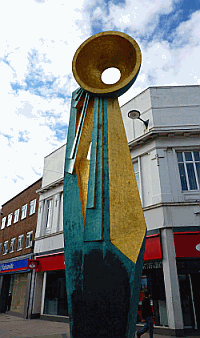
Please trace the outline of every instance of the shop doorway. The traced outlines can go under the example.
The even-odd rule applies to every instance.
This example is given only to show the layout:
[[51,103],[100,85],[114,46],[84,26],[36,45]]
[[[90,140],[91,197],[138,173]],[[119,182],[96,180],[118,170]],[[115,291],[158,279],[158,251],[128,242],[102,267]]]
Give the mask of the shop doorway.
[[13,289],[15,277],[15,275],[9,275],[11,276],[10,281],[9,289],[8,294],[7,307],[7,311],[10,311],[12,299]]
[[68,308],[67,299],[66,286],[65,271],[63,270],[59,270],[57,271],[48,271],[47,273],[46,286],[45,298],[44,309],[44,314],[52,315],[67,316],[68,316]]
[[8,299],[9,293],[9,289],[10,285],[11,275],[4,275],[3,277],[3,281],[1,291],[1,296],[0,309],[0,313],[3,313],[7,311]]
[[195,324],[196,328],[200,329],[200,273],[194,273],[190,275],[191,280],[191,284],[193,295],[193,303],[195,312],[196,322]]
[[[166,306],[165,288],[164,283],[163,270],[160,268],[155,268],[153,269],[143,269],[141,284],[139,304],[138,311],[137,323],[140,323],[142,320],[141,314],[141,310],[142,300],[144,296],[144,291],[147,290],[150,292],[151,296],[151,303],[153,314],[154,314],[153,319],[155,325],[158,326],[168,326],[168,322]],[[153,262],[152,265],[153,267]]]
[[184,325],[186,327],[193,328],[195,329],[200,328],[200,295],[199,285],[200,283],[200,273],[196,273],[192,274],[179,274],[179,282],[181,301],[183,317]]

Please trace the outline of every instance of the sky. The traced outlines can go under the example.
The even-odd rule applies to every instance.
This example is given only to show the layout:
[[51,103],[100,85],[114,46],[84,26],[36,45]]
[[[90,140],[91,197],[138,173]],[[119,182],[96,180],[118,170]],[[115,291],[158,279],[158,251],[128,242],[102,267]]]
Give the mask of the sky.
[[74,1],[62,0],[0,0],[0,148],[1,152],[0,167],[0,206],[42,177],[43,171],[44,157],[61,146],[66,142],[70,108],[71,94],[78,86],[72,75],[72,58],[79,45],[92,35],[103,31],[112,30],[124,32],[136,40],[142,51],[142,66],[135,84],[123,95],[119,99],[120,106],[150,86],[179,85],[200,85],[200,69],[199,65],[200,45],[200,0],[78,0]]

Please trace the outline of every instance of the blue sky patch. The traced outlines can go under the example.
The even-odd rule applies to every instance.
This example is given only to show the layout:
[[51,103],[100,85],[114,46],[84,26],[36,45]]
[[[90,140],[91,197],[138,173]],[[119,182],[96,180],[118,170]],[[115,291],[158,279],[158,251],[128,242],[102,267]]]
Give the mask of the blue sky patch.
[[58,140],[59,141],[67,140],[66,139],[67,135],[68,125],[63,123],[63,124],[59,122],[54,123],[56,124],[50,125],[49,124],[49,128],[53,131],[55,132],[55,136]]
[[30,138],[28,136],[29,132],[27,131],[19,131],[18,143],[19,142],[25,142],[25,143],[29,141]]

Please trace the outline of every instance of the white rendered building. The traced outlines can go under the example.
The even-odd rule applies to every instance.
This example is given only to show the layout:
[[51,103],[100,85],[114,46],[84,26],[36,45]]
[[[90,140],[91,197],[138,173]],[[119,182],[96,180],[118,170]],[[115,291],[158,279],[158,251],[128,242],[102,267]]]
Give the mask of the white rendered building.
[[[182,86],[178,87],[150,87],[122,106],[121,110],[139,189],[147,226],[147,238],[145,252],[145,258],[141,288],[141,299],[144,290],[148,288],[152,295],[152,303],[155,316],[155,325],[170,335],[177,335],[182,334],[184,329],[195,329],[200,328],[200,295],[199,291],[200,277],[200,203],[199,175],[200,165],[199,157],[200,145],[199,133],[200,129],[200,86]],[[42,186],[39,191],[40,197],[39,202],[38,219],[34,253],[39,265],[35,273],[35,287],[32,292],[32,304],[31,317],[41,316],[52,319],[56,317],[65,320],[68,315],[66,301],[66,295],[64,269],[64,244],[62,218],[63,188],[65,145],[46,157],[45,156]],[[133,109],[140,110],[142,120],[149,120],[147,129],[140,119],[132,120],[128,117],[128,112]],[[140,323],[140,311],[137,318]]]
[[[147,237],[142,284],[143,289],[148,288],[151,292],[155,317],[155,325],[166,327],[166,332],[179,335],[183,329],[200,329],[200,198],[200,90],[200,86],[180,86],[176,87],[150,87],[141,93],[121,107],[122,114],[139,189],[147,226]],[[149,120],[147,129],[141,120],[129,118],[127,113],[132,110],[140,111],[140,119]]]
[[66,146],[64,145],[44,158],[44,164],[42,186],[38,192],[40,196],[39,198],[38,219],[35,240],[34,255],[38,265],[37,269],[35,271],[35,285],[32,290],[32,307],[30,317],[34,318],[39,316],[42,318],[46,317],[49,319],[61,317],[68,317],[68,311],[66,289],[64,257],[63,215],[63,191],[64,169],[65,152]]

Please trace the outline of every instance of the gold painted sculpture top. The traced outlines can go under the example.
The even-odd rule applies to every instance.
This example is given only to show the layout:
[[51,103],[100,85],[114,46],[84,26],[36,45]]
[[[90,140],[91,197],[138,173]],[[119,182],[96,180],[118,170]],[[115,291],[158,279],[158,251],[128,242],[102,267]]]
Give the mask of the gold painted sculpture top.
[[[75,78],[79,85],[87,92],[93,95],[115,98],[126,92],[135,81],[141,65],[141,51],[136,41],[126,34],[121,32],[113,31],[109,31],[103,32],[94,35],[81,44],[81,45],[77,50],[74,56],[72,64],[72,70]],[[120,70],[121,76],[117,82],[113,84],[105,84],[101,78],[103,71],[110,67],[114,67]]]

